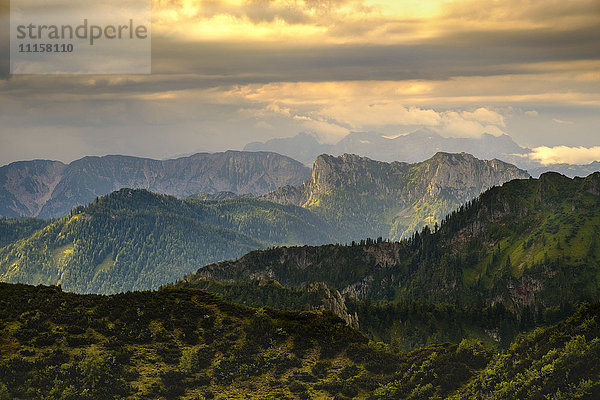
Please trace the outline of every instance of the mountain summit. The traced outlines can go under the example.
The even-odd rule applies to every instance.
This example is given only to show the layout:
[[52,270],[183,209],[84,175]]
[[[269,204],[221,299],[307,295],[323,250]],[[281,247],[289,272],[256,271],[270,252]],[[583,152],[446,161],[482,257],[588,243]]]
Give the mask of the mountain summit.
[[453,154],[439,152],[423,163],[411,164],[397,162],[387,163],[349,154],[340,156],[320,155],[313,164],[312,177],[299,186],[287,186],[264,195],[265,199],[284,204],[291,204],[308,208],[346,232],[345,240],[349,241],[367,237],[389,237],[395,239],[407,236],[428,223],[433,225],[459,206],[477,196],[486,189],[514,179],[530,177],[527,173],[510,164],[498,160],[484,161],[465,153]]
[[320,144],[313,135],[301,133],[294,137],[272,139],[265,142],[254,142],[246,145],[245,150],[252,151],[271,151],[286,155],[305,163],[310,163],[321,153],[340,155],[344,153],[352,153],[387,162],[398,161],[413,163],[425,160],[433,156],[437,152],[448,152],[453,153],[466,152],[482,159],[498,158],[512,162],[524,160],[514,155],[521,155],[529,153],[529,149],[521,147],[508,135],[495,136],[490,134],[485,134],[478,138],[447,138],[428,128],[421,128],[412,132],[398,135],[389,136],[376,132],[351,132],[335,144]]

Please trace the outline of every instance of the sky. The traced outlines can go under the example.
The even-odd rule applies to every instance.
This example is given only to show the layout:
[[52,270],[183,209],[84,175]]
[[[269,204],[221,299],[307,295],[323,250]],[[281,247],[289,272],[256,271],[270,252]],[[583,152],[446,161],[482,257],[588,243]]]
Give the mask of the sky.
[[[353,131],[376,131],[388,135],[404,134],[424,125],[447,137],[478,137],[484,133],[510,135],[517,143],[532,149],[532,157],[544,162],[588,163],[600,157],[600,0],[401,0],[152,0],[152,74],[141,75],[8,75],[7,36],[0,31],[0,116],[0,165],[23,159],[54,159],[68,162],[86,155],[122,154],[163,158],[203,151],[242,149],[246,143],[296,135],[304,131],[312,132],[323,142],[334,143]],[[1,0],[0,26],[7,26],[7,0]]]

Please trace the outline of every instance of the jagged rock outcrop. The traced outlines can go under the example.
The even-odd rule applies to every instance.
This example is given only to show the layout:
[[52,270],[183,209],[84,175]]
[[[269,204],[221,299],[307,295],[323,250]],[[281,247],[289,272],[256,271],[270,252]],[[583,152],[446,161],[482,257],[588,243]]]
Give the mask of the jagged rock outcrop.
[[309,292],[317,292],[321,293],[321,305],[317,307],[313,307],[309,306],[308,308],[314,310],[330,310],[341,318],[350,326],[357,329],[359,328],[359,320],[356,313],[350,314],[346,306],[344,298],[338,290],[331,289],[324,283],[320,282],[316,282],[308,285],[306,288]]
[[510,180],[528,178],[529,174],[511,164],[495,159],[487,161],[478,159],[469,154],[463,153],[458,154],[438,153],[432,158],[418,166],[424,169],[419,178],[422,185],[428,183],[426,196],[430,198],[436,198],[444,192],[464,202],[492,186],[498,186]]
[[310,170],[295,160],[275,153],[227,151],[223,153],[200,153],[188,157],[166,160],[156,160],[134,157],[114,155],[101,157],[85,157],[66,165],[60,162],[40,160],[19,162],[0,167],[0,216],[9,217],[36,216],[45,218],[65,216],[74,206],[88,204],[97,197],[122,188],[140,188],[163,194],[185,197],[198,193],[232,192],[236,194],[262,194],[282,186],[299,184],[310,175]]

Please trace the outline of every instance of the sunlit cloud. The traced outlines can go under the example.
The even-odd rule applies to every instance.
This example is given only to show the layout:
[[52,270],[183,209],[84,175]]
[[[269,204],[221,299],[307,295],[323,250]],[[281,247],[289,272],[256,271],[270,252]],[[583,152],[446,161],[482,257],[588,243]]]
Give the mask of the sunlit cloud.
[[573,0],[568,2],[552,0],[508,0],[502,2],[423,0],[303,0],[153,0],[153,30],[156,34],[188,40],[278,41],[283,39],[321,44],[328,43],[414,43],[421,40],[447,37],[449,33],[454,34],[473,31],[484,32],[502,32],[522,30],[525,25],[529,29],[564,30],[593,24],[599,21],[598,3],[592,0]]
[[431,108],[408,106],[403,102],[403,96],[413,88],[426,92],[430,90],[426,84],[405,82],[401,84],[394,82],[325,82],[319,83],[298,82],[261,85],[249,85],[235,88],[222,94],[230,102],[247,102],[243,112],[247,115],[254,110],[254,117],[267,119],[277,115],[303,122],[303,127],[316,133],[323,141],[334,142],[351,131],[376,130],[383,128],[413,126],[426,126],[447,137],[479,137],[484,134],[500,135],[505,133],[505,117],[497,111],[483,107],[464,110],[438,110]]
[[554,122],[560,124],[574,124],[574,122],[572,121],[568,121],[554,118],[554,119],[551,120]]
[[577,147],[559,146],[553,147],[542,146],[533,149],[531,153],[527,156],[531,159],[539,162],[544,165],[564,163],[573,164],[587,164],[596,161],[600,161],[600,146],[590,147]]

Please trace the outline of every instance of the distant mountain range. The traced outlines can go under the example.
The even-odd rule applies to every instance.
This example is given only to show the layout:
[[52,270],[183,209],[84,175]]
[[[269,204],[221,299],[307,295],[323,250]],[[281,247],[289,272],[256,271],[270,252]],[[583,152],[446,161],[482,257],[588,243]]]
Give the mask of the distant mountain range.
[[426,224],[433,225],[440,222],[446,215],[489,188],[514,179],[530,177],[528,173],[510,164],[497,160],[483,161],[464,153],[458,154],[438,153],[424,162],[412,164],[396,162],[388,163],[348,154],[337,157],[325,155],[318,156],[314,164],[311,178],[299,186],[286,186],[264,195],[264,199],[278,203],[301,206],[309,209],[336,228],[339,233],[338,240],[348,242],[367,237],[379,237],[397,239],[409,236]]
[[284,186],[299,185],[311,176],[310,169],[303,164],[312,164],[319,155],[326,154],[335,155],[354,154],[385,162],[399,161],[409,163],[419,163],[432,157],[438,152],[467,153],[484,160],[497,159],[511,163],[535,176],[550,170],[570,176],[585,176],[600,169],[600,161],[584,166],[564,164],[544,166],[525,157],[531,150],[519,146],[507,135],[498,137],[487,134],[478,139],[445,138],[430,130],[422,129],[406,135],[391,137],[372,132],[351,133],[334,145],[321,144],[310,134],[302,133],[292,138],[275,139],[262,143],[249,143],[243,152],[229,151],[221,153],[201,153],[175,159],[159,160],[117,155],[98,157],[89,156],[67,164],[57,161],[43,160],[21,161],[0,167],[0,217],[12,218],[21,217],[57,218],[67,215],[73,207],[90,203],[95,198],[123,188],[139,188],[183,198],[196,195],[209,199],[218,199],[240,195],[261,195]]
[[65,216],[75,206],[88,204],[96,198],[122,188],[141,188],[178,197],[185,197],[201,192],[211,193],[227,191],[237,194],[262,194],[284,185],[299,184],[310,176],[310,169],[288,157],[273,153],[263,152],[254,153],[248,152],[227,151],[223,153],[201,153],[186,157],[168,160],[156,160],[118,155],[99,157],[84,157],[67,165],[57,161],[39,160],[15,162],[0,168],[0,216],[11,217],[33,216],[43,218],[53,218]]
[[[233,193],[197,194],[184,200],[143,190],[124,189],[96,199],[91,204],[74,208],[68,216],[45,223],[28,220],[7,221],[0,224],[3,230],[14,231],[0,249],[0,280],[38,284],[61,283],[66,289],[81,292],[115,293],[120,291],[150,289],[175,280],[205,264],[238,257],[251,250],[277,245],[344,243],[376,236],[397,238],[410,235],[426,223],[440,222],[445,215],[491,186],[529,175],[513,166],[499,161],[480,161],[469,155],[439,153],[428,161],[417,164],[379,162],[349,154],[339,157],[319,156],[313,168],[312,177],[299,186],[284,186],[262,197],[233,197]],[[270,153],[263,153],[267,157],[275,157]]]
[[508,162],[528,171],[532,176],[536,177],[545,172],[551,171],[558,172],[570,177],[578,176],[583,177],[600,170],[600,161],[585,165],[558,164],[548,165],[543,165],[526,157],[532,150],[520,146],[508,135],[497,136],[485,134],[478,138],[446,138],[427,128],[423,128],[407,134],[390,136],[375,132],[352,132],[335,144],[322,144],[312,135],[308,133],[301,133],[293,137],[272,139],[265,142],[255,142],[247,144],[244,149],[248,151],[270,151],[289,156],[308,165],[320,154],[340,155],[346,153],[356,154],[377,160],[390,162],[395,161],[414,163],[428,159],[438,152],[460,153],[465,152],[483,160],[496,159]]

